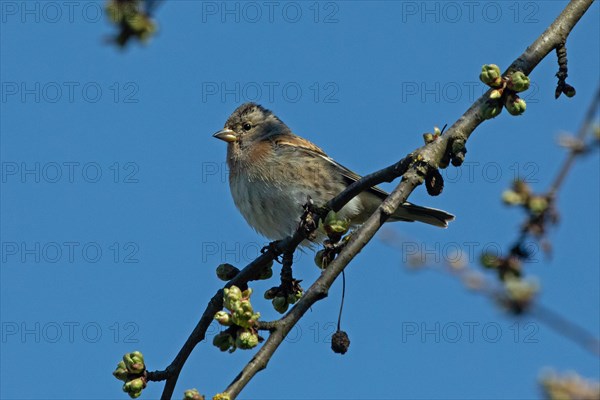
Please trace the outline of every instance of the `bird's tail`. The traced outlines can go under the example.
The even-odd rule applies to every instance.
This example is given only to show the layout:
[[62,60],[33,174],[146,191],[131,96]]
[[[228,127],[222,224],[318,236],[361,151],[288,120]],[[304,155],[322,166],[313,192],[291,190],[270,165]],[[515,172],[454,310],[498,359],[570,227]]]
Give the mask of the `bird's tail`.
[[408,222],[416,221],[444,228],[448,227],[448,222],[454,220],[455,216],[442,210],[415,205],[408,202],[403,203],[389,219],[391,221],[410,221]]

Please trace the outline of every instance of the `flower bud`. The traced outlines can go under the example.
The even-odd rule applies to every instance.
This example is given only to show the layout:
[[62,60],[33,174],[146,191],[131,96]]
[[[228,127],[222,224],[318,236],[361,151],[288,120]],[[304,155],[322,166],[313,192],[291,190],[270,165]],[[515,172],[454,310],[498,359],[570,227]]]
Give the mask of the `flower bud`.
[[193,389],[189,389],[184,392],[184,399],[182,400],[205,400],[205,396],[201,395],[198,390],[195,388]]
[[117,379],[123,381],[127,381],[128,373],[128,371],[124,362],[125,361],[120,361],[117,366],[115,370],[112,374]]
[[506,96],[505,105],[507,110],[511,115],[516,116],[520,115],[524,113],[526,109],[526,102],[517,95]]
[[490,92],[489,98],[493,100],[498,99],[499,99],[502,97],[503,91],[502,89],[495,89]]
[[242,293],[239,288],[235,286],[231,286],[230,288],[224,288],[224,306],[228,309],[232,311],[239,308],[239,304],[242,298]]
[[512,90],[516,92],[520,92],[524,91],[528,89],[530,85],[530,80],[524,73],[520,71],[516,71],[509,75],[509,78],[507,83],[507,87]]
[[532,302],[539,291],[539,285],[538,281],[533,279],[527,280],[516,278],[507,278],[505,281],[505,294],[508,300],[516,311],[521,311]]
[[139,351],[136,351],[131,353],[126,353],[123,357],[123,361],[129,373],[134,374],[140,374],[144,372],[145,368],[143,356]]
[[532,213],[538,215],[545,211],[548,207],[548,202],[546,198],[542,196],[534,196],[529,199],[527,206]]
[[483,119],[490,119],[494,118],[500,114],[503,108],[501,103],[495,100],[489,100],[484,103],[484,104],[482,108],[481,113]]
[[275,298],[281,289],[278,287],[273,287],[264,292],[264,298],[267,300],[271,300]]
[[338,241],[340,237],[348,231],[350,224],[349,219],[341,217],[333,211],[329,211],[323,223],[323,227],[326,233],[330,236],[336,237]]
[[122,388],[124,392],[128,393],[131,398],[136,398],[140,396],[143,390],[146,386],[146,381],[141,377],[125,382]]
[[497,268],[499,267],[502,262],[502,261],[499,257],[494,254],[490,253],[483,253],[480,257],[480,263],[486,268],[492,269]]
[[215,314],[214,319],[218,321],[221,325],[226,326],[230,326],[232,323],[232,315],[224,311],[220,311]]
[[212,400],[231,400],[231,398],[229,394],[225,393],[219,393],[214,396],[213,396]]
[[523,196],[516,192],[512,190],[505,190],[502,194],[502,200],[505,204],[510,205],[520,205],[524,204],[524,200]]
[[315,254],[314,261],[318,268],[323,269],[327,268],[328,263],[325,256],[325,250],[320,250]]
[[234,341],[232,337],[229,333],[226,332],[222,332],[218,334],[213,338],[213,345],[220,349],[222,351],[226,351],[230,349],[234,344]]
[[220,264],[216,269],[216,274],[219,279],[223,281],[228,281],[234,278],[240,271],[239,269],[232,265],[227,263],[223,263],[225,264]]
[[500,70],[498,66],[494,64],[490,64],[488,65],[483,65],[482,70],[480,76],[480,80],[487,85],[493,87],[500,87],[502,84],[502,79]]
[[259,342],[257,334],[256,334],[249,330],[239,330],[237,335],[235,344],[237,348],[244,349],[251,349],[257,346]]
[[423,134],[424,142],[427,144],[433,142],[435,140],[435,136],[431,133],[425,133]]
[[281,296],[277,296],[272,300],[272,304],[275,310],[281,314],[285,313],[287,311],[288,307],[288,302],[286,297]]

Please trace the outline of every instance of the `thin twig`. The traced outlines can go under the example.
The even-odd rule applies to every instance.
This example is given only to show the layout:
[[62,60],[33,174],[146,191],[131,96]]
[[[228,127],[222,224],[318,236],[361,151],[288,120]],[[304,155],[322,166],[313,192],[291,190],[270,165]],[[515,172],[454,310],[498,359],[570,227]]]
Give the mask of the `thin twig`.
[[[551,198],[555,197],[571,168],[577,156],[581,154],[576,148],[572,148],[555,179],[547,195]],[[584,120],[577,134],[577,139],[583,140],[585,137],[592,122],[600,104],[600,87],[595,97],[592,101],[588,110],[584,118]]]

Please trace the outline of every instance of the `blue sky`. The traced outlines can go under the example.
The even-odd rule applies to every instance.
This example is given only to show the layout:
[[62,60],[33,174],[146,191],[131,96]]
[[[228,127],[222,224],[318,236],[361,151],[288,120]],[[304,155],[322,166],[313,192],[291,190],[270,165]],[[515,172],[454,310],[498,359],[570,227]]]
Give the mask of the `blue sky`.
[[[192,330],[210,298],[221,285],[213,271],[221,261],[245,266],[266,242],[246,224],[233,205],[226,178],[224,144],[210,137],[242,101],[254,100],[273,110],[295,132],[315,142],[335,159],[359,173],[372,172],[395,161],[422,144],[422,133],[456,120],[485,88],[477,80],[482,63],[495,63],[505,69],[554,19],[567,2],[275,2],[271,8],[262,2],[239,3],[171,1],[158,8],[159,33],[146,48],[136,44],[122,52],[102,42],[113,30],[102,14],[101,2],[1,1],[1,243],[1,397],[8,399],[127,399],[111,372],[123,353],[141,349],[151,370],[166,368]],[[473,263],[483,248],[509,248],[524,215],[501,205],[500,195],[516,175],[526,176],[535,190],[545,191],[566,154],[555,142],[561,132],[577,130],[599,83],[599,8],[596,2],[575,29],[568,42],[569,82],[577,88],[576,98],[554,100],[556,58],[550,55],[533,73],[526,114],[517,118],[505,114],[481,126],[469,140],[467,162],[462,168],[445,170],[446,186],[442,196],[430,198],[421,187],[410,197],[412,202],[446,209],[458,217],[446,231],[416,224],[391,224],[384,230],[402,238],[394,248],[384,244],[381,233],[347,268],[347,292],[343,326],[353,343],[344,357],[331,353],[328,341],[335,328],[341,285],[337,281],[328,298],[313,307],[264,370],[245,388],[242,399],[540,398],[536,380],[543,366],[599,379],[599,359],[531,317],[510,318],[488,300],[467,291],[454,277],[429,271],[415,273],[403,267],[403,249],[418,247],[443,259],[454,246],[473,248]],[[526,270],[542,282],[541,302],[599,336],[599,161],[597,152],[578,160],[559,197],[561,223],[550,235],[555,251],[550,259],[538,252]],[[181,374],[175,396],[194,386],[207,395],[222,391],[254,353],[248,350],[224,355],[210,344],[217,325],[209,331],[209,341],[198,346]],[[310,251],[297,257],[295,274],[308,285],[319,275]],[[268,320],[277,316],[260,294],[274,282],[256,284],[255,308]],[[164,384],[151,383],[142,398],[158,398]]]

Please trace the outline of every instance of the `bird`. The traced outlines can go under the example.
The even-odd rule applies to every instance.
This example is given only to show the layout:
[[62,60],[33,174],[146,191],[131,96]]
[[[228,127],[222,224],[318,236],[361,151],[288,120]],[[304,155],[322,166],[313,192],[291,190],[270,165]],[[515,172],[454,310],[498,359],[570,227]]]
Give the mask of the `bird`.
[[[230,191],[235,205],[249,225],[261,235],[271,240],[279,240],[291,235],[297,230],[304,207],[309,198],[317,206],[321,207],[361,177],[331,158],[320,148],[311,142],[293,133],[289,127],[271,111],[256,103],[251,102],[240,105],[227,119],[223,129],[212,136],[227,143],[226,159],[229,172]],[[352,227],[363,224],[389,194],[375,186],[362,192],[347,203],[338,213],[338,218],[347,219]],[[387,221],[417,221],[445,228],[454,216],[442,210],[420,206],[404,201]],[[322,242],[326,237],[322,232],[313,242]],[[302,243],[308,246],[314,243]]]

